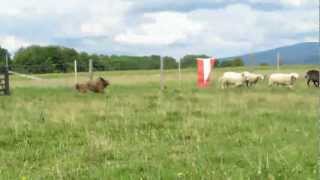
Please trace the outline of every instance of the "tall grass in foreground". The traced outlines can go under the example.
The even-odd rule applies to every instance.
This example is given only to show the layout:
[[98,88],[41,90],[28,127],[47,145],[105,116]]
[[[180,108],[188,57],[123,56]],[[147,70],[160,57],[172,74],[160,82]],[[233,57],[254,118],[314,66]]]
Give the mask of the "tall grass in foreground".
[[[14,88],[12,97],[0,97],[0,179],[172,179],[316,179],[317,123],[317,89],[307,87],[301,79],[293,90],[281,87],[268,88],[265,81],[252,89],[242,88],[219,90],[216,79],[210,88],[202,90],[196,89],[194,70],[186,70],[183,75],[183,81],[181,85],[175,80],[176,72],[172,71],[166,72],[167,88],[163,93],[159,92],[157,71],[145,71],[113,73],[100,73],[114,82],[104,95],[90,94],[78,94],[67,85],[72,84],[72,77],[64,76],[52,77],[51,82],[57,82],[55,86],[51,84],[39,86],[34,82],[14,78]],[[302,74],[305,69],[297,67],[293,69],[288,68],[284,71],[297,71]],[[213,77],[217,78],[225,70],[220,68]],[[270,69],[260,70],[265,73],[270,73]],[[51,75],[43,75],[49,79]]]

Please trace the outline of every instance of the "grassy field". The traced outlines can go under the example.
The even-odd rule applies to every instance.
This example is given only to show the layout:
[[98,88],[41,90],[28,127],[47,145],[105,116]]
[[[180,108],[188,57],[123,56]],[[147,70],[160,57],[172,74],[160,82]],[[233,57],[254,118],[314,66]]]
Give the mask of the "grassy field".
[[[317,111],[319,103],[319,90],[307,87],[302,77],[297,83],[293,90],[283,87],[268,88],[266,80],[254,88],[240,88],[220,90],[217,79],[224,71],[241,71],[245,68],[237,69],[217,69],[212,76],[214,80],[210,88],[201,90],[195,88],[196,72],[192,69],[182,71],[182,83],[177,82],[178,74],[174,70],[166,71],[166,91],[159,92],[159,71],[136,71],[95,73],[95,77],[101,76],[111,80],[112,84],[105,94],[80,94],[72,90],[73,74],[57,74],[41,75],[42,81],[27,80],[19,77],[12,77],[12,96],[8,97],[0,96],[0,179],[161,179],[298,179],[317,179]],[[313,66],[287,66],[282,68],[282,72],[298,72],[302,76],[306,70]],[[255,68],[255,71],[268,74],[274,70],[266,67]],[[79,80],[87,80],[87,74],[82,73]]]

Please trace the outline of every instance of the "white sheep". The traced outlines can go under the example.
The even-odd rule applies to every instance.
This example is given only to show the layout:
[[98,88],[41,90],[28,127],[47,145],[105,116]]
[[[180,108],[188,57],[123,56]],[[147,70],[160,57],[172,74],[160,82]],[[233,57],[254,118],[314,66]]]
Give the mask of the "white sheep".
[[274,73],[270,75],[269,80],[269,86],[275,85],[279,85],[288,86],[290,88],[292,88],[295,81],[299,78],[299,74],[295,73],[286,74],[284,73]]
[[264,80],[264,76],[261,74],[252,73],[245,71],[247,72],[243,72],[245,76],[247,81],[246,80],[247,87],[254,85],[260,80]]
[[221,88],[224,89],[230,85],[232,85],[236,87],[238,87],[244,85],[246,82],[246,78],[244,73],[230,72],[225,72],[221,78],[220,77]]

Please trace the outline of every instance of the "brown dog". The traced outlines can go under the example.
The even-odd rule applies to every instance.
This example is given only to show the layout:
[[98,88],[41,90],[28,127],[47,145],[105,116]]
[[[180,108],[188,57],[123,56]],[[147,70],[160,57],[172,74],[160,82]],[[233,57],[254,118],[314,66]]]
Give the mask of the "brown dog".
[[109,81],[104,79],[101,77],[100,76],[97,80],[93,81],[91,80],[85,83],[78,83],[75,85],[75,89],[80,92],[82,93],[86,93],[87,91],[91,91],[97,93],[104,93],[104,89],[108,86],[110,85]]

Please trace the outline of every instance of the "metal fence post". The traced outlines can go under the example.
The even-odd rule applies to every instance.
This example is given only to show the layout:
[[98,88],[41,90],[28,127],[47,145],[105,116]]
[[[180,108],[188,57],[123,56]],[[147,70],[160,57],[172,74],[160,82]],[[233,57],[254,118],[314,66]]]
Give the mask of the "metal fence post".
[[93,67],[92,60],[91,58],[89,61],[89,77],[91,81],[93,78],[93,69],[92,71]]
[[6,60],[6,64],[4,72],[5,89],[4,92],[5,95],[10,95],[10,91],[9,76],[9,68],[8,59],[8,55],[6,52],[6,58],[5,56]]
[[78,82],[77,69],[77,60],[74,61],[74,66],[75,80],[75,84],[79,83]]
[[161,92],[164,88],[164,79],[163,75],[164,77],[163,72],[163,67],[164,69],[163,65],[164,67],[163,60],[163,59],[164,58],[160,57],[160,86]]

